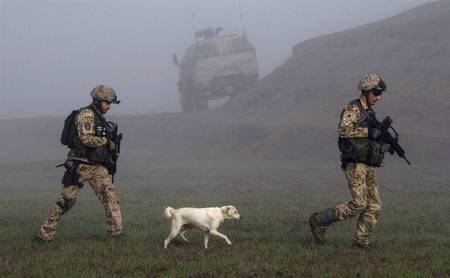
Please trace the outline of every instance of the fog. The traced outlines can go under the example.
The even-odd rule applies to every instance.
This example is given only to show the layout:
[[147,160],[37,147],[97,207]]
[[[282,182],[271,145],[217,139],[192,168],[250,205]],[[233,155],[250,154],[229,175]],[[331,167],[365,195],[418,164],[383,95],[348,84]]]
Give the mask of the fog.
[[171,55],[175,53],[180,57],[185,49],[194,41],[193,33],[196,29],[221,26],[225,33],[242,33],[241,14],[248,38],[256,47],[261,76],[264,77],[291,55],[293,46],[309,38],[350,28],[385,18],[428,1],[424,0],[401,0],[391,1],[355,0],[341,1],[331,0],[311,1],[287,0],[225,0],[82,1],[22,1],[0,0],[0,118],[16,118],[66,115],[70,110],[89,103],[89,91],[98,84],[107,84],[115,88],[123,102],[112,110],[112,114],[138,114],[180,111],[177,88],[178,69],[172,65]]
[[[49,277],[72,276],[76,273],[92,276],[241,276],[348,276],[349,270],[357,276],[448,276],[449,217],[450,109],[450,1],[403,0],[74,0],[0,0],[0,224],[0,277],[21,277],[44,273]],[[345,202],[351,198],[341,166],[337,127],[345,104],[361,95],[357,87],[360,77],[366,72],[376,72],[386,80],[387,89],[375,107],[378,119],[392,118],[394,130],[389,131],[404,150],[410,166],[397,154],[386,154],[382,166],[376,169],[383,208],[382,219],[373,238],[375,253],[364,254],[350,247],[354,222],[340,223],[327,232],[327,246],[315,249],[308,221],[313,212]],[[115,88],[122,103],[112,107],[106,118],[117,123],[119,132],[123,134],[114,182],[122,208],[125,238],[113,241],[106,239],[103,208],[105,188],[85,184],[79,195],[73,186],[63,191],[64,216],[54,242],[50,244],[37,242],[35,237],[48,212],[60,198],[65,167],[55,167],[66,160],[68,148],[60,143],[66,114],[90,102],[89,92],[98,84],[107,84]],[[221,108],[186,114],[181,113],[177,83],[179,69],[172,64],[172,54],[179,56],[194,42],[194,31],[201,28],[222,26],[224,33],[242,33],[241,12],[247,36],[256,48],[261,80],[254,88],[233,98]],[[162,213],[166,207],[215,207],[229,204],[236,206],[243,217],[243,221],[227,221],[221,230],[234,242],[232,246],[212,237],[210,251],[201,251],[202,233],[195,231],[188,235],[190,242],[178,241],[161,252],[170,224]],[[59,221],[56,213],[49,221]],[[91,183],[99,177],[93,172]],[[66,216],[68,207],[77,204]]]

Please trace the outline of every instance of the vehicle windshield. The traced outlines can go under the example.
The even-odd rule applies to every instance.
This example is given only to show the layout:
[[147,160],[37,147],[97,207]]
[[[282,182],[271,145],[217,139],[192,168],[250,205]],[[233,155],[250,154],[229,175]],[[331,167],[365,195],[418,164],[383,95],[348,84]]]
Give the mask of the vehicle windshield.
[[214,43],[206,43],[201,45],[200,45],[195,48],[193,54],[193,59],[196,60],[205,59],[207,58],[220,56],[220,54]]
[[242,37],[238,37],[231,40],[225,41],[224,45],[225,51],[225,53],[230,54],[235,54],[244,52],[253,51],[253,47],[251,45],[246,39]]
[[245,38],[241,37],[236,37],[236,38],[217,40],[207,42],[197,45],[191,50],[192,56],[191,56],[194,61],[209,58],[235,54],[252,51],[254,51],[253,47]]

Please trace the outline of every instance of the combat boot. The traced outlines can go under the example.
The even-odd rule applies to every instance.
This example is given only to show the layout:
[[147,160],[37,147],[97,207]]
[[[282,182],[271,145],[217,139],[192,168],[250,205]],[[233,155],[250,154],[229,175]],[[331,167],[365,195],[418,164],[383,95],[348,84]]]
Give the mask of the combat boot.
[[115,241],[123,241],[127,240],[127,235],[123,233],[119,233],[121,234],[110,235],[109,234],[108,239]]
[[319,244],[324,244],[325,242],[325,234],[327,227],[338,220],[336,216],[336,213],[335,208],[327,208],[327,209],[314,213],[310,216],[309,221],[310,228],[316,243]]
[[35,243],[44,244],[49,244],[53,242],[53,240],[51,239],[42,238],[41,236],[37,235],[34,237],[33,237],[31,241]]
[[372,250],[372,248],[370,244],[366,244],[355,241],[354,240],[351,247],[355,249],[359,249],[364,251],[368,251]]

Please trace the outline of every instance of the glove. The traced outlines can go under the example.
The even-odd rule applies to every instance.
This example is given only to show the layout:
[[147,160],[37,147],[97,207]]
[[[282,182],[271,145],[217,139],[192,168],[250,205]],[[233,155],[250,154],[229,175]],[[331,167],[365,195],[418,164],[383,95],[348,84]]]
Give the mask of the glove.
[[108,143],[108,148],[112,151],[114,151],[116,149],[116,145],[113,141],[109,140],[108,139],[107,145]]
[[391,146],[390,144],[383,144],[382,147],[382,152],[386,153],[387,152],[391,153],[392,155],[392,151]]
[[368,128],[368,136],[369,138],[374,140],[378,140],[382,133],[379,129],[375,128]]

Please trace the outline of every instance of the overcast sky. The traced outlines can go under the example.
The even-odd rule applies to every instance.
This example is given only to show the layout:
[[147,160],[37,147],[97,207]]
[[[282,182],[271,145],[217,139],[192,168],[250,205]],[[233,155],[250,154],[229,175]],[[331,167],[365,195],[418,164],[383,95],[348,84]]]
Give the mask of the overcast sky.
[[[101,0],[77,1],[40,1],[0,0],[0,118],[48,116],[61,116],[90,102],[89,92],[98,84],[107,84],[116,89],[122,102],[111,111],[115,114],[129,114],[180,111],[177,88],[178,69],[173,66],[171,56],[176,52],[180,58],[187,46],[193,43],[193,30],[198,28],[223,26],[223,33],[242,33],[238,0],[159,0],[125,1]],[[354,27],[388,17],[431,0],[424,0],[239,0],[248,37],[256,47],[261,77],[268,74],[291,55],[292,47],[304,40],[320,35]]]

